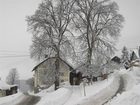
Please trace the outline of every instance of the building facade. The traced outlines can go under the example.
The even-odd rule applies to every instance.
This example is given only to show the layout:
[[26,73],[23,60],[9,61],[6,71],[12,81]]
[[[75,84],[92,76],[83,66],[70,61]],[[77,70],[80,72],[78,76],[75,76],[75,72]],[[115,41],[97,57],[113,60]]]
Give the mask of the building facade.
[[[56,61],[56,57],[53,57],[49,58],[43,61],[36,66],[35,66],[33,70],[34,72],[34,87],[35,91],[39,91],[37,90],[40,89],[47,88],[53,84],[54,84],[56,72],[55,73],[56,68],[56,64],[55,66]],[[69,74],[71,70],[73,70],[72,66],[71,66],[66,62],[60,58],[58,59],[59,61],[59,75],[58,73],[59,77],[60,83],[67,81],[69,81]]]

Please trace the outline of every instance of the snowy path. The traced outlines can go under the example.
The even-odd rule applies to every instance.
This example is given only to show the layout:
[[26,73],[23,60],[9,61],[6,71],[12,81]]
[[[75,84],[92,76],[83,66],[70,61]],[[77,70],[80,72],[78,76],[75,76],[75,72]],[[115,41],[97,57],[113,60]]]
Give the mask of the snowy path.
[[116,94],[116,96],[119,92],[121,94],[124,90],[125,86],[124,79],[120,74],[120,83],[119,88]]
[[57,89],[59,90],[50,93],[46,93],[46,95],[45,96],[41,98],[40,102],[37,103],[37,105],[63,105],[68,99],[71,95],[71,93],[72,93],[70,89],[62,88]]
[[114,76],[114,78],[109,80],[108,81],[109,84],[106,83],[106,86],[104,88],[100,89],[97,89],[101,91],[97,92],[96,93],[91,95],[91,96],[83,98],[80,102],[80,99],[79,102],[77,102],[74,104],[71,105],[102,105],[112,98],[118,91],[118,90],[121,91],[122,84],[121,86],[120,83],[121,80],[119,75],[115,75],[117,76]]
[[78,98],[79,96],[79,98],[83,96],[82,93],[82,87],[80,86],[71,86],[66,88],[69,89],[71,92],[71,96],[69,96],[69,97],[65,104],[63,105],[72,105],[74,103],[76,103],[74,102],[80,100]]
[[108,100],[101,105],[106,105],[106,103],[107,103],[111,100],[116,97],[118,93],[121,94],[124,90],[125,86],[124,79],[120,74],[120,80],[119,84],[120,84],[118,89],[116,93],[113,95],[115,96],[113,96]]
[[124,81],[124,90],[126,90],[122,93],[120,94],[116,94],[118,95],[106,104],[107,105],[140,105],[140,68],[138,67],[136,67],[132,70],[130,71],[126,70],[128,71],[123,70],[122,72],[122,76]]
[[28,94],[26,94],[24,99],[20,102],[17,104],[15,105],[34,105],[38,102],[39,102],[41,98],[37,96],[33,96]]
[[[124,87],[124,83],[123,79],[118,73],[114,73],[107,79],[103,81],[96,82],[92,85],[88,86],[87,85],[85,89],[86,95],[85,97],[84,94],[84,90],[83,85],[77,86],[71,86],[67,85],[62,88],[61,88],[56,91],[48,93],[45,93],[45,95],[41,95],[40,93],[41,99],[37,104],[38,105],[103,105],[111,99],[112,99],[112,97],[116,96],[117,93],[121,93],[122,92]],[[19,104],[17,105],[21,105],[23,104]],[[26,105],[28,105],[27,103]]]

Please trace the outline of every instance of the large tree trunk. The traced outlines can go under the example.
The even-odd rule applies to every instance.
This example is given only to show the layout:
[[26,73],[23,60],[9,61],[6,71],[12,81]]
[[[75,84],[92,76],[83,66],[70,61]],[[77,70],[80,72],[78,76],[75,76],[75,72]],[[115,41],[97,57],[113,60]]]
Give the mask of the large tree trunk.
[[59,83],[60,85],[59,80],[59,68],[60,70],[59,63],[59,50],[58,52],[55,57],[56,57],[55,66],[55,89],[56,91],[59,87]]
[[88,60],[87,61],[88,65],[91,65],[92,61],[92,51],[89,47],[88,54]]
[[86,68],[87,68],[86,72],[89,73],[91,64],[92,64],[92,52],[90,48],[88,50],[87,60],[87,64]]
[[88,49],[88,54],[87,58],[88,56],[87,60],[88,68],[90,64],[91,66],[92,54],[92,44],[91,46],[92,42],[90,36],[90,24],[89,26],[90,22],[90,19],[89,18],[90,14],[88,14],[87,17],[87,24],[88,22],[87,26],[87,30],[86,28],[87,33],[87,37]]
[[55,67],[55,89],[56,91],[59,87],[59,60],[60,59],[56,58],[55,65],[56,69]]

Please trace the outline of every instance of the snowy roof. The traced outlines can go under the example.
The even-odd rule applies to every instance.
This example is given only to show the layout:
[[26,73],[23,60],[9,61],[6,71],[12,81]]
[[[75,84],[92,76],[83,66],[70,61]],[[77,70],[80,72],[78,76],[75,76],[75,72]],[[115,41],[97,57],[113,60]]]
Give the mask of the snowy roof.
[[[129,54],[132,54],[133,51],[139,59],[140,58],[139,53],[139,49],[137,48],[133,49],[130,49],[132,50],[128,49]],[[116,56],[121,57],[122,55],[122,50],[117,50],[115,53]]]
[[139,54],[138,49],[134,49],[130,52],[133,52],[133,50],[138,58],[139,58]]
[[[46,61],[50,59],[56,59],[56,57],[52,57],[48,58],[43,61],[36,66],[34,67],[32,71],[35,71],[37,68],[39,66],[45,62]],[[73,68],[70,64],[63,60],[64,59],[59,58],[59,60],[60,60],[70,67],[72,70]]]
[[11,86],[7,84],[3,81],[0,80],[0,89],[2,90],[6,90],[11,88]]

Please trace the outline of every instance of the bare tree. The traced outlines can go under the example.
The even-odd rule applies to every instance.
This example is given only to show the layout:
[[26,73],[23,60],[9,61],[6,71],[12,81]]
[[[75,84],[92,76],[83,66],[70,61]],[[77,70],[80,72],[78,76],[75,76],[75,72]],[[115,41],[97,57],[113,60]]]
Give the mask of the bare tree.
[[75,15],[74,16],[73,23],[75,24],[75,28],[78,34],[79,34],[79,38],[81,41],[82,51],[81,51],[83,56],[85,57],[85,63],[86,61],[88,65],[91,65],[93,62],[94,57],[99,53],[103,55],[107,58],[112,54],[115,49],[114,45],[116,44],[114,43],[118,37],[121,29],[122,27],[122,23],[124,20],[123,16],[122,15],[118,13],[118,5],[114,2],[109,1],[111,0],[76,0],[74,11]]
[[14,69],[11,69],[6,79],[6,82],[10,85],[12,85],[17,84],[17,83],[19,79],[19,75],[16,68],[12,68]]
[[[39,59],[44,58],[45,55],[49,57],[54,56],[58,58],[60,57],[64,59],[66,54],[74,51],[73,47],[68,37],[69,35],[73,35],[72,34],[68,27],[71,21],[72,15],[71,13],[73,4],[74,4],[74,0],[59,0],[56,2],[51,1],[53,0],[44,0],[39,6],[34,15],[30,16],[27,17],[28,26],[33,35],[33,43],[31,47],[31,57]],[[59,60],[56,60],[56,71],[55,76],[56,84],[58,84],[56,87],[56,89],[59,85],[59,65]]]

